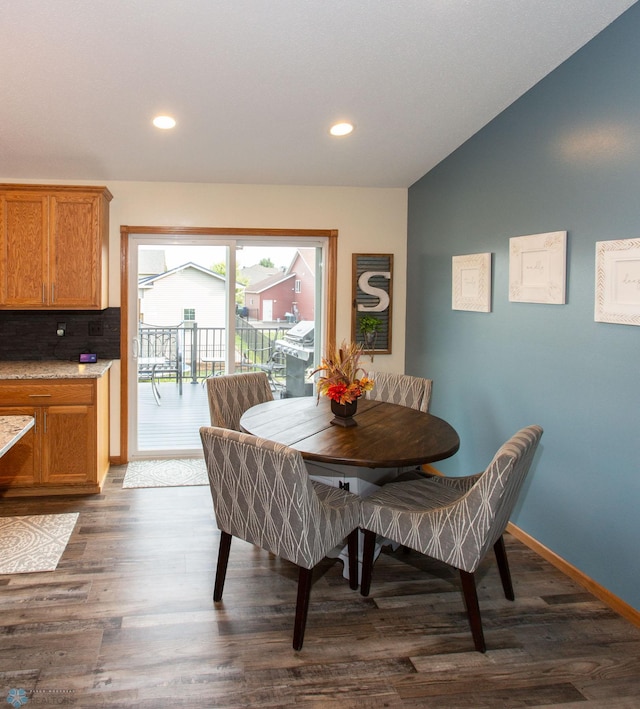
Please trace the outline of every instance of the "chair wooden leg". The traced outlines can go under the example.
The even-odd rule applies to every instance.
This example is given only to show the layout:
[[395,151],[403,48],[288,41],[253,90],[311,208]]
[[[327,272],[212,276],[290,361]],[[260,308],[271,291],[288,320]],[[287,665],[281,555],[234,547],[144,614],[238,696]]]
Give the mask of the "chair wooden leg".
[[486,647],[483,632],[474,574],[459,569],[461,579],[466,609],[471,630],[476,650],[482,653],[486,652]]
[[349,584],[350,588],[355,591],[358,587],[358,552],[359,530],[357,528],[349,534],[347,539],[348,543]]
[[494,545],[494,550],[500,575],[505,596],[507,599],[513,601],[515,597],[514,594],[510,572],[503,536],[501,536]]
[[301,650],[303,643],[306,625],[312,581],[312,574],[313,570],[300,567],[299,572],[298,588],[293,640],[293,648],[296,650]]
[[222,598],[231,543],[232,535],[225,532],[221,531],[221,535],[219,547],[218,558],[213,598],[214,602],[219,602]]
[[364,535],[364,539],[362,559],[361,595],[367,596],[369,593],[372,575],[373,560],[374,556],[376,535],[374,532],[367,530],[362,530]]

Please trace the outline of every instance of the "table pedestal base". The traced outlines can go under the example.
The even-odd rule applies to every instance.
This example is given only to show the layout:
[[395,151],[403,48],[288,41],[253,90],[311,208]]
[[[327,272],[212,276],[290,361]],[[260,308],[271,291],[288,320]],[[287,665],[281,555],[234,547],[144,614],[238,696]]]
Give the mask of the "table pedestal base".
[[[312,479],[328,485],[345,489],[362,497],[366,497],[379,490],[382,485],[395,479],[400,471],[396,468],[366,468],[354,466],[335,465],[305,461],[306,466]],[[343,576],[348,580],[348,551],[346,545],[340,545],[326,555],[330,558],[340,558],[344,565]],[[362,552],[363,536],[359,534],[358,561],[358,582],[360,582],[362,569]],[[376,560],[383,545],[392,543],[380,538],[376,542],[374,556]]]

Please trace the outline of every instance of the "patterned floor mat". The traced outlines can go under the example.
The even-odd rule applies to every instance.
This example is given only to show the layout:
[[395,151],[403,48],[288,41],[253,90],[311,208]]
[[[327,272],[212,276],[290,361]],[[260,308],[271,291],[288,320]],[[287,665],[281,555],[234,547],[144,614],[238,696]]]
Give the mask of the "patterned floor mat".
[[161,460],[144,460],[128,462],[126,470],[122,488],[169,487],[195,485],[208,485],[207,473],[204,459],[163,459]]
[[27,573],[55,570],[67,544],[78,518],[78,513],[68,513],[14,517],[0,517],[0,574]]

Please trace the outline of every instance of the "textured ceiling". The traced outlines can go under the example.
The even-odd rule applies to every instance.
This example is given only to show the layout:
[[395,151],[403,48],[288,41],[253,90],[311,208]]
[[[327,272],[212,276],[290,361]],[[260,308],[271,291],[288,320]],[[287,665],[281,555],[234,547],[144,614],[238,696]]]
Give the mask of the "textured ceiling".
[[[633,0],[181,0],[0,0],[0,174],[3,179],[117,180],[395,187],[408,187],[633,4]],[[331,139],[326,130],[337,119],[350,119],[357,127],[349,138]],[[157,113],[172,113],[179,123],[173,131],[161,132],[150,125]]]

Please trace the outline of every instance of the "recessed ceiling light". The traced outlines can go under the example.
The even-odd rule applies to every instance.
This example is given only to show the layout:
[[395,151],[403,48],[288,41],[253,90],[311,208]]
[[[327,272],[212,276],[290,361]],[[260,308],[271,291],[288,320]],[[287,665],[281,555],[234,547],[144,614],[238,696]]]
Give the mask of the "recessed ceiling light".
[[350,134],[354,129],[353,124],[346,122],[341,122],[333,125],[330,129],[330,134],[334,136],[344,136]]
[[170,129],[176,126],[176,120],[169,116],[158,116],[153,119],[153,123],[157,128],[164,129]]

